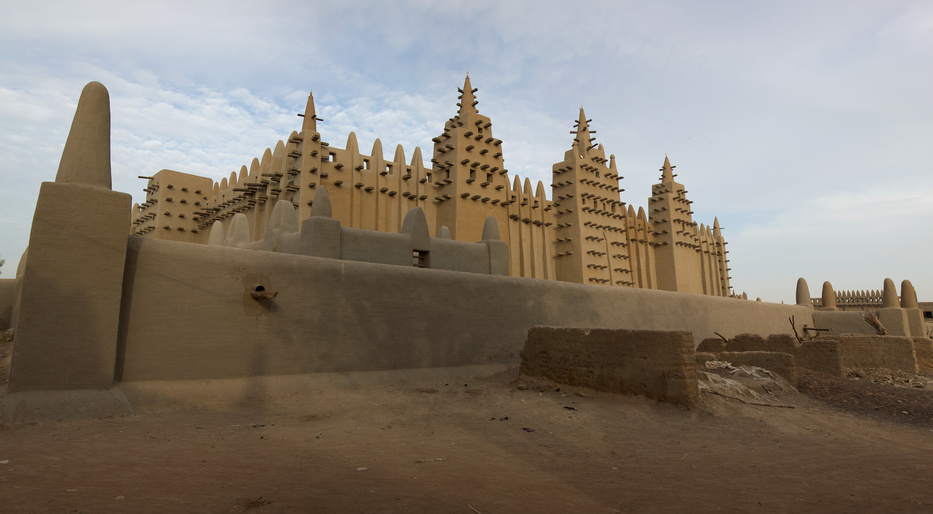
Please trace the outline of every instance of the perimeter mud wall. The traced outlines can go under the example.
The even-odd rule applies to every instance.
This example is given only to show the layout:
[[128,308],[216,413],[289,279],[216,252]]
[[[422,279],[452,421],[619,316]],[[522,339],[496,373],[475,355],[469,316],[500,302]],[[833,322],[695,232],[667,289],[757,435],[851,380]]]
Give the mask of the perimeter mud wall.
[[[529,329],[537,325],[688,331],[698,341],[717,332],[729,336],[744,333],[772,334],[790,332],[789,316],[812,323],[810,308],[655,290],[602,287],[550,281],[375,264],[130,237],[125,270],[123,304],[117,343],[117,381],[190,380],[311,373],[384,370],[517,363]],[[252,294],[259,287],[276,297],[256,300]]]
[[6,330],[12,326],[12,313],[15,296],[15,279],[0,279],[0,331]]

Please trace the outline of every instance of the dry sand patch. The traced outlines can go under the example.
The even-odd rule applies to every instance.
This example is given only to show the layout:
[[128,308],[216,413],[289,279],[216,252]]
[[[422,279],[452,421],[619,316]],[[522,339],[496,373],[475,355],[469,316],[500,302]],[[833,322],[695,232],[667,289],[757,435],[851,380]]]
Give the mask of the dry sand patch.
[[544,382],[518,383],[516,369],[502,374],[461,383],[425,382],[388,387],[317,391],[273,402],[214,409],[145,411],[129,417],[8,427],[0,430],[0,488],[6,512],[502,512],[791,511],[868,511],[927,512],[933,509],[929,456],[933,447],[933,428],[891,423],[845,413],[798,393],[785,393],[780,402],[797,405],[794,409],[753,406],[705,394],[702,409],[692,411],[636,397],[581,390]]

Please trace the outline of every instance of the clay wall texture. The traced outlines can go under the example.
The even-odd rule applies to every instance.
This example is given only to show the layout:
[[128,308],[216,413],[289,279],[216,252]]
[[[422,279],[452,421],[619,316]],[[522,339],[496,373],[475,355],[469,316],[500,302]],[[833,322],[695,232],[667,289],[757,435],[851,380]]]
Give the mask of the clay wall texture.
[[529,331],[521,356],[520,374],[545,378],[561,383],[609,392],[638,394],[662,401],[693,407],[698,404],[698,388],[692,335],[688,332],[622,330],[544,327],[533,327]]
[[0,279],[0,331],[4,330],[12,326],[12,315],[14,300],[16,297],[15,289],[16,289],[16,279]]
[[115,320],[119,318],[131,197],[127,194],[73,183],[42,183],[31,232],[29,254],[25,266],[11,370],[10,391],[37,389],[102,389],[112,386],[115,355],[113,342],[117,336]]
[[[789,331],[788,316],[807,319],[809,308],[689,294],[627,288],[596,288],[579,284],[365,263],[205,245],[195,245],[130,236],[119,341],[118,378],[127,381],[242,377],[264,375],[438,367],[516,362],[529,328],[540,325],[689,331],[702,338],[717,332],[729,335],[747,332],[766,333]],[[257,284],[279,295],[262,303],[248,294]]]
[[829,329],[834,334],[854,334],[877,335],[879,331],[866,320],[862,311],[849,312],[817,311],[813,313],[814,326],[823,329]]
[[611,156],[599,145],[581,108],[570,148],[553,168],[553,200],[547,200],[544,184],[510,176],[504,166],[502,141],[493,137],[492,120],[476,111],[475,90],[466,78],[457,114],[445,123],[442,133],[435,138],[430,168],[424,167],[421,150],[416,148],[409,161],[400,145],[388,161],[380,140],[376,140],[369,154],[361,152],[354,132],[349,134],[344,149],[329,145],[318,132],[313,99],[310,95],[301,128],[258,158],[212,186],[210,179],[164,170],[147,180],[147,200],[135,210],[133,234],[163,239],[206,243],[211,225],[218,220],[228,229],[235,215],[243,213],[248,218],[251,242],[263,238],[276,202],[292,202],[301,221],[309,217],[316,189],[327,189],[332,205],[332,217],[348,228],[394,233],[399,232],[406,212],[415,207],[423,208],[432,236],[445,227],[454,241],[479,242],[486,218],[492,215],[508,248],[509,275],[599,285],[670,290],[721,296],[731,295],[727,250],[717,222],[708,227],[694,222],[684,186],[675,181],[666,157],[660,183],[653,187],[648,214],[620,201],[619,173]]
[[831,337],[839,341],[839,354],[842,368],[882,368],[903,371],[909,373],[917,373],[918,369],[912,339],[908,337],[894,336],[870,336],[849,335]]
[[933,369],[933,340],[923,337],[913,337],[912,339],[914,346],[914,353],[917,360],[918,367],[922,367],[928,369]]
[[[769,368],[762,364],[754,363],[748,359],[761,359],[756,354],[771,353],[775,355],[790,355],[799,366],[840,376],[848,368],[880,368],[918,373],[918,361],[922,363],[933,356],[933,346],[928,339],[897,336],[863,335],[835,335],[817,338],[797,343],[794,338],[786,335],[771,335],[766,339],[754,334],[742,334],[723,343],[711,338],[702,341],[697,351],[715,353],[720,359],[739,364],[749,364]],[[777,363],[777,367],[786,367],[786,364]]]

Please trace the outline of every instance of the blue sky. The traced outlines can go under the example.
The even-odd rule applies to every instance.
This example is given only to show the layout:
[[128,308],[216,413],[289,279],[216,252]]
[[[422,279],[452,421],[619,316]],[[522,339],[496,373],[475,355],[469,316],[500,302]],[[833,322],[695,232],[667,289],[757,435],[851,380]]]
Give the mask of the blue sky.
[[814,295],[826,279],[839,289],[880,289],[884,278],[913,281],[921,300],[933,300],[933,234],[933,3],[925,1],[718,1],[570,2],[478,1],[188,2],[6,2],[0,20],[0,256],[7,260],[1,276],[10,277],[25,247],[40,182],[53,180],[80,90],[90,80],[103,82],[111,93],[113,187],[142,199],[144,183],[135,177],[167,168],[222,179],[298,128],[308,91],[314,90],[323,138],[341,148],[352,130],[367,153],[377,136],[390,152],[401,143],[409,159],[417,145],[429,160],[432,139],[456,110],[457,90],[469,70],[482,113],[491,117],[510,172],[549,184],[551,167],[570,146],[572,125],[582,104],[601,144],[615,156],[624,177],[622,200],[644,206],[666,153],[694,201],[695,221],[710,224],[717,215],[731,250],[733,285],[755,299],[792,302],[797,277],[806,277]]

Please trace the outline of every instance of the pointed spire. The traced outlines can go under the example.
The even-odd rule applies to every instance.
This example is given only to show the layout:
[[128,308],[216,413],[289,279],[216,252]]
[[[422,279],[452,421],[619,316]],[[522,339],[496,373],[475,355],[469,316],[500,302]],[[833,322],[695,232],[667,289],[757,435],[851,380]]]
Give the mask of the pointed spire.
[[309,92],[309,96],[307,102],[302,125],[302,131],[311,131],[316,132],[316,121],[317,121],[313,96],[313,92]]
[[673,182],[673,166],[671,166],[670,162],[667,155],[665,155],[664,163],[662,167],[659,171],[662,171],[661,182],[664,183],[668,183]]
[[582,105],[580,108],[579,120],[575,123],[575,141],[581,151],[588,150],[591,145],[592,136],[588,124],[590,120],[587,119]]
[[460,101],[458,104],[460,107],[458,114],[462,116],[469,113],[477,114],[476,104],[479,102],[475,100],[474,94],[478,89],[473,89],[467,72],[463,88],[459,90],[460,94]]
[[714,223],[713,227],[714,235],[717,238],[722,238],[721,228],[719,223],[718,221],[718,217],[714,217]]
[[106,88],[98,82],[90,82],[82,90],[69,134],[66,141],[55,181],[61,183],[75,183],[97,187],[111,189],[110,130],[110,107],[109,94]]

